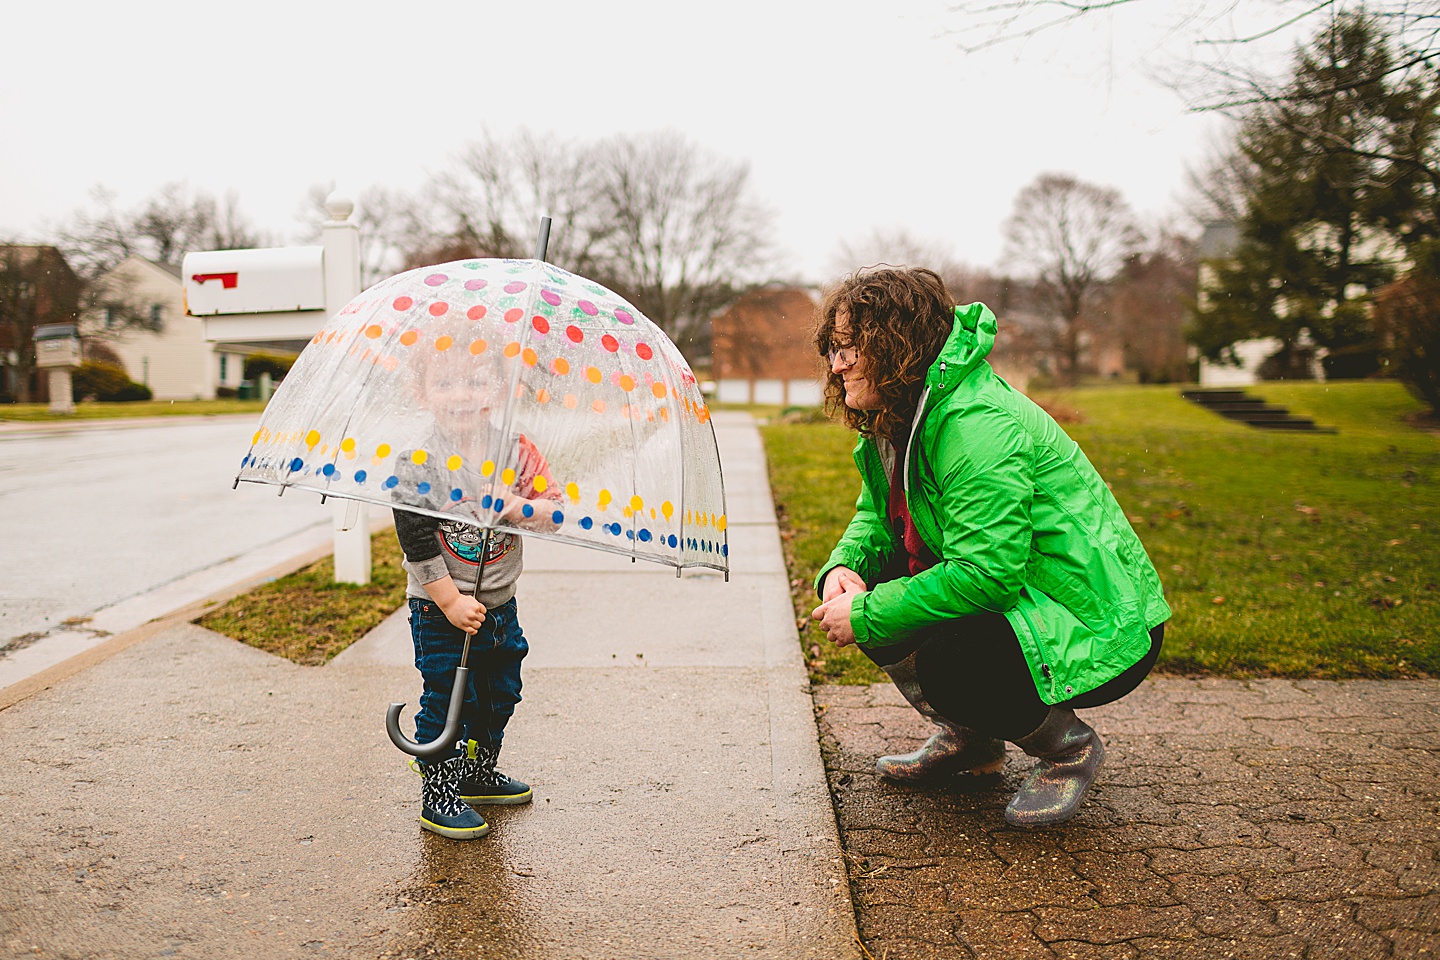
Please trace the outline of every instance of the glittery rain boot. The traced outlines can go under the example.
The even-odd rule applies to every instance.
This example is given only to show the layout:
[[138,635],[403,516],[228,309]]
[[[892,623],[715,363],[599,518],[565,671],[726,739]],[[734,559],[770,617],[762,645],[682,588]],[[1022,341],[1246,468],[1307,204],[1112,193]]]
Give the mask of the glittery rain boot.
[[1052,706],[1046,718],[1036,730],[1014,742],[1027,754],[1038,760],[1005,810],[1006,821],[1016,826],[1043,826],[1067,821],[1077,813],[1103,762],[1104,747],[1096,731],[1078,718],[1072,710]]
[[911,782],[933,779],[962,772],[972,775],[996,773],[1003,767],[1005,743],[983,735],[971,729],[954,724],[939,715],[923,696],[915,670],[916,653],[912,653],[904,659],[881,668],[888,674],[902,694],[916,710],[932,722],[938,729],[921,748],[908,754],[880,756],[876,763],[876,771],[881,776],[893,780]]

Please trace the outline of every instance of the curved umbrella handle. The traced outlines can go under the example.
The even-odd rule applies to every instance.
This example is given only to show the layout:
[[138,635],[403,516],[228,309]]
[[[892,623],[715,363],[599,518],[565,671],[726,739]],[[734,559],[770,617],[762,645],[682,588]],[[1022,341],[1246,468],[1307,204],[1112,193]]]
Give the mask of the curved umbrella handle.
[[450,703],[444,727],[437,739],[427,744],[421,744],[406,737],[401,731],[399,723],[400,714],[405,704],[392,702],[387,710],[386,727],[391,740],[401,750],[422,760],[430,759],[455,749],[460,725],[459,714],[464,700],[469,668],[462,666],[457,668],[450,699]]

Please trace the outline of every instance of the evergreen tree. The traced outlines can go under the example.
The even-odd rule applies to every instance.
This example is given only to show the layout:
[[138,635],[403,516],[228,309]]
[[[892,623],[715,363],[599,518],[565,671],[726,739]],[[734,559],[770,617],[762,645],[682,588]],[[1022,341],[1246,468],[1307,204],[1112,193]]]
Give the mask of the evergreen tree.
[[1304,362],[1303,331],[1328,350],[1327,367],[1332,375],[1363,375],[1377,368],[1379,348],[1370,317],[1372,292],[1392,280],[1405,259],[1405,246],[1436,233],[1436,179],[1430,161],[1436,145],[1436,110],[1440,95],[1433,71],[1420,76],[1397,74],[1390,42],[1375,20],[1362,14],[1343,14],[1299,52],[1284,96],[1256,108],[1240,128],[1236,147],[1255,168],[1241,225],[1242,242],[1231,260],[1214,265],[1216,278],[1198,304],[1191,338],[1208,357],[1219,357],[1238,339],[1273,336],[1284,344],[1276,359],[1279,374],[1298,374]]

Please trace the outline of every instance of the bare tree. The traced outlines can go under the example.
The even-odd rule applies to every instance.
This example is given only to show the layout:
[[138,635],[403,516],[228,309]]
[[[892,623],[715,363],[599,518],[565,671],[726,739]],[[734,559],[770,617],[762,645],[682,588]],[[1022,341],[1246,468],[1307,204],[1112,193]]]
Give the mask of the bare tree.
[[58,232],[60,244],[68,259],[82,276],[91,279],[105,273],[129,256],[138,255],[159,263],[178,266],[187,250],[234,249],[259,246],[267,241],[240,212],[237,195],[229,192],[222,204],[206,191],[195,190],[180,181],[164,185],[130,211],[115,209],[114,194],[102,186],[92,189],[90,207],[76,210]]
[[1070,174],[1042,174],[1018,193],[1012,212],[1005,225],[1006,259],[1034,278],[1041,301],[1060,325],[1056,353],[1060,377],[1072,383],[1078,376],[1088,309],[1101,285],[1110,278],[1140,241],[1131,211],[1117,190],[1080,181]]
[[[417,199],[406,192],[378,185],[372,185],[363,189],[354,197],[355,207],[352,217],[359,230],[359,250],[362,286],[367,287],[399,271],[423,245],[426,232],[421,225],[424,221]],[[324,204],[336,187],[333,182],[312,184],[296,218],[306,226],[302,235],[307,242],[319,242],[322,225],[330,216]]]
[[1197,228],[1213,222],[1238,223],[1244,216],[1258,176],[1258,166],[1238,146],[1235,130],[1230,129],[1211,139],[1200,162],[1194,166],[1186,166],[1184,191],[1181,206],[1186,216]]
[[1183,234],[1163,228],[1145,248],[1130,255],[1104,292],[1102,309],[1108,314],[1108,325],[1123,352],[1127,369],[1134,371],[1142,383],[1179,382],[1188,378],[1188,357],[1184,331],[1196,288],[1198,267],[1196,242]]
[[617,136],[599,146],[599,211],[614,230],[605,236],[602,246],[607,275],[614,285],[687,352],[703,352],[709,317],[757,277],[769,253],[769,230],[773,214],[750,195],[748,166],[709,154],[673,132],[638,136]]

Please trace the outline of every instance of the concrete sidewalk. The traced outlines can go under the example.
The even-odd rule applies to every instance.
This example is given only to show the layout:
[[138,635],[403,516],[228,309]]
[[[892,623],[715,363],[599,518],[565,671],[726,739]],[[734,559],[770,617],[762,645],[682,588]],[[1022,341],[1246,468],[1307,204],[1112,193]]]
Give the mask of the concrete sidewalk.
[[99,957],[167,956],[602,957],[850,957],[858,946],[757,431],[747,415],[716,414],[729,500],[732,572],[729,584],[707,572],[675,578],[673,571],[531,539],[520,593],[521,619],[531,644],[523,701],[507,735],[502,767],[535,785],[533,806],[493,811],[491,837],[464,845],[420,833],[416,821],[419,783],[383,733],[387,702],[408,699],[407,726],[419,691],[404,620],[394,617],[325,668],[300,668],[191,625],[171,629],[0,712],[0,739],[11,762],[0,769],[0,794],[8,808],[0,864],[0,956]]

